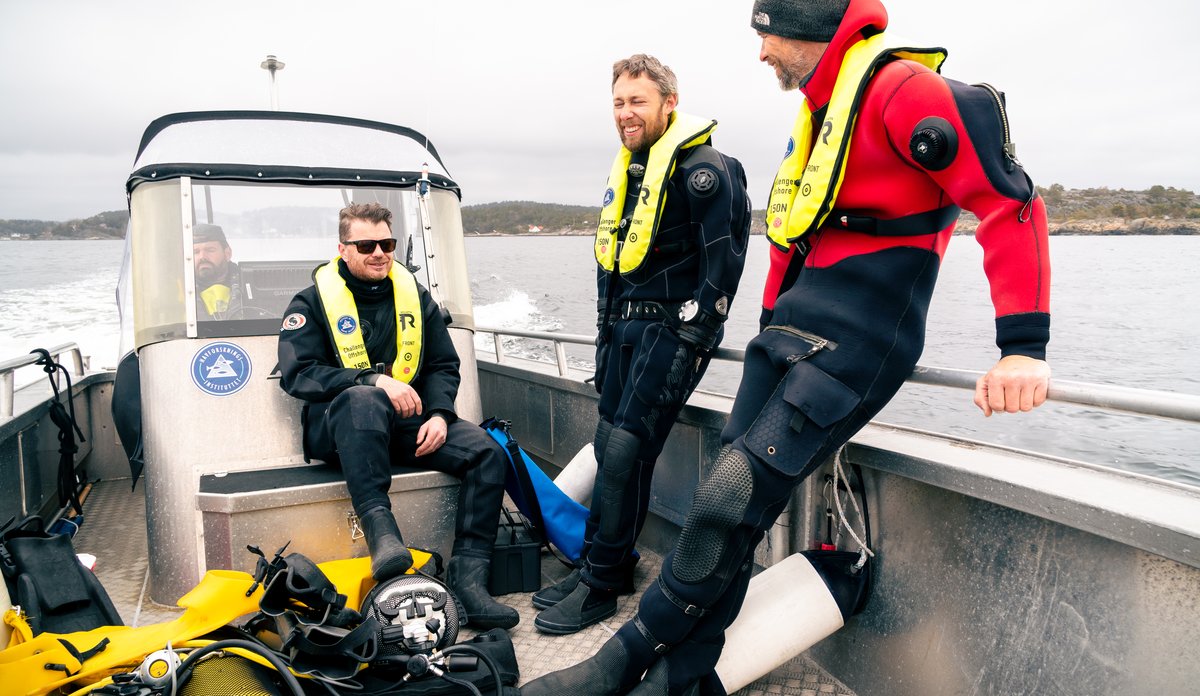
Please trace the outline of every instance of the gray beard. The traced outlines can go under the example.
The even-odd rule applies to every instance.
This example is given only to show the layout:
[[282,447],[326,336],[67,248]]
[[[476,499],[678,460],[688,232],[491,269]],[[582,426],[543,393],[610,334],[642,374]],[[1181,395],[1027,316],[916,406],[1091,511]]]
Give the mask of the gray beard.
[[780,88],[784,91],[788,91],[797,90],[804,86],[811,78],[816,68],[801,76],[796,76],[791,70],[785,69],[780,70],[778,78]]

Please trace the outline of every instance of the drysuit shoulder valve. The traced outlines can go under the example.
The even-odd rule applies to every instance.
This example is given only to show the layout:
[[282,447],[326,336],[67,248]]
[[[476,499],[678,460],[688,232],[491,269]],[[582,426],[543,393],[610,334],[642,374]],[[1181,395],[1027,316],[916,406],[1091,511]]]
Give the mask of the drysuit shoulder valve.
[[946,168],[954,161],[958,146],[958,135],[954,128],[946,119],[939,117],[929,117],[922,120],[916,125],[910,138],[909,148],[913,159],[922,167],[931,171],[939,171]]

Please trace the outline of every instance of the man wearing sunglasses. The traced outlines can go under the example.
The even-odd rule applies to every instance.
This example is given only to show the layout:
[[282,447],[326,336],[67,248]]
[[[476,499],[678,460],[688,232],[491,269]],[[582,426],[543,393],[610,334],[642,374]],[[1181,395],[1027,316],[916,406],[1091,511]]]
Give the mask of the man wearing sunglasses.
[[516,611],[494,601],[487,591],[490,560],[501,508],[506,467],[503,449],[475,424],[458,420],[453,406],[460,380],[459,360],[438,305],[402,264],[395,263],[390,211],[376,203],[350,205],[340,211],[338,257],[314,271],[315,284],[295,295],[284,315],[278,349],[282,389],[304,402],[304,455],[340,464],[370,551],[372,574],[379,582],[406,572],[414,562],[402,539],[388,496],[393,464],[447,472],[461,479],[454,543],[448,569],[448,584],[465,609],[469,625],[476,628],[513,627],[520,619]]

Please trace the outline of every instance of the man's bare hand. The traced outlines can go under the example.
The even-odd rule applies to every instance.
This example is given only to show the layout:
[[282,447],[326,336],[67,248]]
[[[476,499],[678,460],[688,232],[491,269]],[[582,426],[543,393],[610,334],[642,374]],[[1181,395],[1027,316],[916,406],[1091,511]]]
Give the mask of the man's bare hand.
[[412,387],[387,375],[381,375],[375,383],[377,387],[384,389],[395,409],[402,416],[406,418],[415,415],[422,415],[422,403],[420,397]]
[[414,453],[417,458],[435,452],[445,443],[447,434],[447,424],[443,416],[433,415],[419,429],[416,442],[418,446]]
[[974,401],[986,417],[995,412],[1015,413],[1019,411],[1029,411],[1046,401],[1050,372],[1048,362],[1020,355],[1011,355],[1003,358],[987,373],[977,380]]

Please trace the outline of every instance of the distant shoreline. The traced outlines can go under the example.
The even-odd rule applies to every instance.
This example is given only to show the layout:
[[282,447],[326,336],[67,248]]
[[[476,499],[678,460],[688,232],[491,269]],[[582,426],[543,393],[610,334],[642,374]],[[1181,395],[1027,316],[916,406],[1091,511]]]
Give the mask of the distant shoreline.
[[[1147,224],[1141,221],[1133,221],[1141,224],[1134,225],[1126,222],[1119,226],[1107,221],[1084,221],[1084,222],[1050,223],[1049,236],[1200,236],[1200,225],[1182,224],[1176,221],[1151,221]],[[464,238],[533,237],[589,237],[595,233],[591,230],[562,230],[558,231],[523,232],[464,232]],[[122,241],[124,235],[102,236],[51,236],[0,237],[0,242],[43,241]],[[974,236],[976,225],[960,225],[955,231],[955,236]],[[753,235],[763,235],[762,230],[752,230]]]
[[[1038,188],[1047,209],[1049,233],[1054,236],[1121,236],[1200,235],[1200,197],[1191,191],[1170,187],[1154,186],[1142,191],[1103,188],[1070,189],[1054,184]],[[462,206],[462,226],[466,237],[543,236],[593,236],[599,209],[592,206],[568,205],[525,201],[506,201]],[[128,223],[128,210],[105,211],[89,218],[61,222],[34,220],[0,220],[0,241],[25,240],[89,240],[122,239]],[[979,223],[973,214],[964,212],[960,216],[955,235],[973,235]],[[765,210],[753,210],[750,233],[761,235],[766,231]]]

